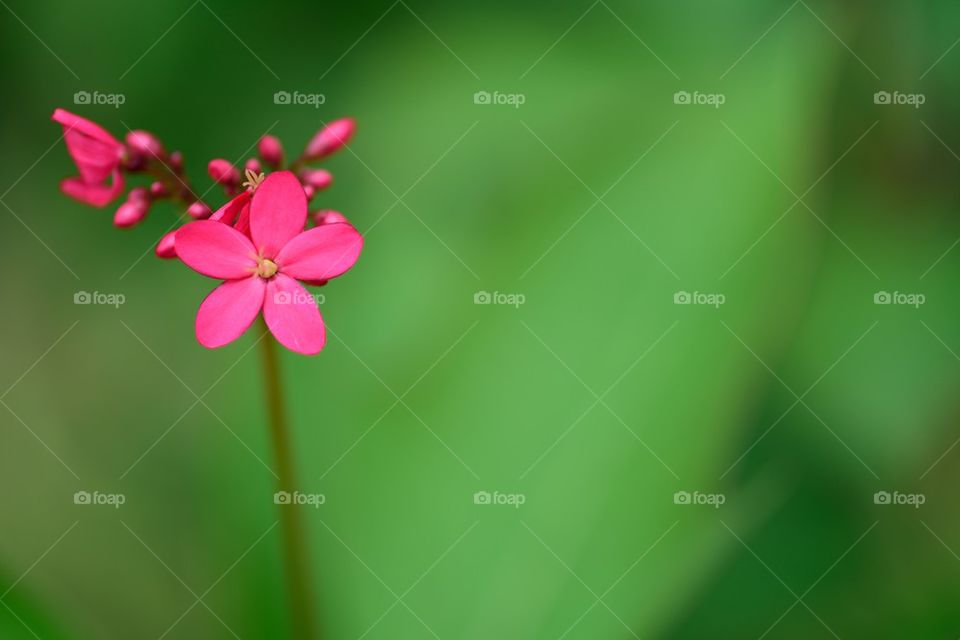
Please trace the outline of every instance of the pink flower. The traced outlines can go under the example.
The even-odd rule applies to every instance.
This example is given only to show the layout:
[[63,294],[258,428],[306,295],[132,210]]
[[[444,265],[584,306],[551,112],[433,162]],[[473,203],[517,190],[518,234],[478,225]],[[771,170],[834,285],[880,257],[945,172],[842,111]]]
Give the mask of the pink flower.
[[[94,206],[103,207],[117,197],[124,190],[124,180],[120,167],[125,147],[103,128],[88,120],[62,109],[56,109],[52,116],[53,120],[63,126],[65,141],[69,152],[79,171],[79,177],[68,178],[61,183],[61,189],[67,195],[77,200]],[[112,177],[112,182],[108,185],[107,178]]]
[[325,345],[325,326],[314,298],[297,280],[326,280],[341,275],[353,266],[362,248],[363,239],[352,226],[345,224],[327,224],[304,231],[307,215],[307,202],[303,189],[293,172],[281,171],[269,175],[257,188],[250,202],[249,213],[250,237],[227,224],[211,220],[191,222],[176,233],[176,251],[181,260],[200,274],[226,281],[210,293],[200,306],[196,320],[196,334],[199,342],[209,349],[231,343],[248,329],[262,309],[265,322],[278,341],[292,351],[307,355],[317,354]]

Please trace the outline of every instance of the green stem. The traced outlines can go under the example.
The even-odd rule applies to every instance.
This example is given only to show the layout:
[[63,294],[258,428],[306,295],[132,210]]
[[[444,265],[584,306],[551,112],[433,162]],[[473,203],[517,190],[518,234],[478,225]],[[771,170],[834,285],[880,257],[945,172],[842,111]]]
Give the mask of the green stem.
[[[300,509],[296,504],[278,504],[279,510],[287,586],[293,635],[296,640],[316,640],[318,636],[313,603],[309,559],[305,542],[305,530]],[[297,489],[289,428],[280,375],[277,343],[261,319],[260,323],[264,334],[261,338],[266,398],[278,480],[278,490],[293,494]]]

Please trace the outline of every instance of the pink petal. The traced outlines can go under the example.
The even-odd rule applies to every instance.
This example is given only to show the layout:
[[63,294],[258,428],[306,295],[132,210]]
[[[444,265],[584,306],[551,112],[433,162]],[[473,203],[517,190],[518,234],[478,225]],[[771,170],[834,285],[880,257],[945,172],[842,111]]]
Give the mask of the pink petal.
[[243,334],[254,321],[264,302],[265,281],[257,276],[250,276],[242,279],[229,280],[220,285],[209,294],[200,306],[196,319],[195,328],[198,341],[204,346],[212,349],[228,344]]
[[235,279],[244,278],[254,272],[256,268],[255,251],[249,239],[241,233],[230,226],[210,220],[190,222],[178,230],[176,236],[176,251],[179,258],[188,266],[201,274],[220,279]]
[[325,343],[325,327],[315,299],[299,282],[278,272],[267,284],[263,307],[264,318],[269,329],[279,342],[292,351],[306,355],[313,355],[321,351]]
[[122,145],[108,132],[104,129],[91,121],[62,109],[57,108],[52,116],[52,120],[64,126],[65,130],[73,130],[109,145],[122,149]]
[[250,224],[251,236],[257,249],[267,258],[273,258],[286,243],[303,230],[307,216],[307,200],[302,186],[294,174],[288,171],[273,172],[258,186],[252,198],[250,214]]
[[67,195],[83,203],[98,207],[102,207],[110,203],[123,191],[125,185],[124,176],[117,168],[113,173],[112,184],[92,184],[79,177],[68,178],[61,182],[61,190]]
[[294,278],[313,281],[326,280],[339,276],[351,268],[358,258],[363,245],[363,238],[351,225],[343,223],[332,223],[315,227],[300,234],[286,244],[275,260],[281,272]]

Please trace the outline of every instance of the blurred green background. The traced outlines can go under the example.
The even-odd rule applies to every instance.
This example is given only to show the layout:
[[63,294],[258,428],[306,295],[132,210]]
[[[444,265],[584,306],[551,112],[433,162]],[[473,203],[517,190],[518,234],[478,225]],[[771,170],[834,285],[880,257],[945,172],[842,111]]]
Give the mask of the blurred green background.
[[[361,4],[192,0],[151,3],[2,0],[0,66],[3,71],[0,237],[4,258],[0,470],[0,638],[282,638],[288,635],[271,452],[253,335],[211,352],[192,337],[196,307],[215,283],[150,253],[176,212],[166,203],[132,231],[112,228],[112,207],[97,211],[62,196],[57,182],[74,171],[50,114],[58,105],[95,120],[116,134],[145,127],[185,154],[189,176],[204,191],[209,158],[244,160],[264,131],[278,135],[294,155],[322,123],[350,114],[360,123],[353,144],[326,163],[337,181],[315,204],[343,211],[367,238],[357,267],[322,290],[330,341],[318,358],[282,354],[302,491],[326,497],[320,508],[305,507],[319,615],[327,638],[954,638],[960,635],[960,521],[957,517],[960,313],[956,295],[960,152],[960,6],[944,2],[539,1],[457,4],[420,0]],[[124,494],[122,507],[73,504],[76,491]],[[77,291],[123,294],[121,307],[73,304]],[[123,106],[73,104],[77,91],[124,95]],[[276,91],[324,95],[322,106],[274,104]],[[674,304],[678,292],[721,294],[723,305]],[[877,292],[921,294],[923,305],[875,304]],[[523,305],[474,304],[478,292],[523,295]],[[523,505],[475,504],[476,492],[522,495]],[[676,103],[675,93],[724,96],[722,106]],[[880,93],[924,96],[923,106],[876,103]],[[494,93],[522,96],[523,105],[496,104]]]

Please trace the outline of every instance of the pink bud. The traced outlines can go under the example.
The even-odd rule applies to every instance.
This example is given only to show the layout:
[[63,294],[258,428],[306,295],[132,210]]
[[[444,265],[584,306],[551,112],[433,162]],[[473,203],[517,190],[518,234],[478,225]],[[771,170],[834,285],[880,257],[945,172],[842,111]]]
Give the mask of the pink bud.
[[211,209],[204,203],[200,201],[196,201],[187,207],[187,213],[192,219],[199,220],[208,218],[212,213]]
[[114,225],[122,228],[134,226],[145,218],[149,209],[150,205],[149,199],[131,198],[122,204],[117,210],[114,217]]
[[268,135],[261,138],[258,145],[258,150],[261,157],[266,164],[272,168],[276,168],[282,164],[283,160],[283,148],[278,138]]
[[149,188],[149,192],[151,199],[156,199],[161,198],[167,195],[168,191],[166,186],[163,182],[156,181],[151,184]]
[[216,182],[225,186],[235,186],[239,184],[240,180],[240,174],[234,166],[226,160],[222,159],[213,159],[208,164],[208,172],[211,178]]
[[341,213],[334,210],[328,210],[319,210],[314,213],[314,221],[316,225],[319,225],[335,223],[344,223],[348,222],[346,218]]
[[316,170],[305,170],[301,172],[300,177],[301,181],[305,186],[309,185],[317,190],[321,190],[325,189],[331,185],[333,181],[333,175],[328,171],[321,169]]
[[155,254],[160,258],[167,259],[176,257],[175,244],[175,235],[177,230],[173,230],[164,235],[158,243],[155,249]]
[[255,174],[260,174],[262,170],[261,164],[259,160],[255,158],[251,158],[246,161],[245,166],[245,172],[249,171]]
[[147,188],[143,187],[136,187],[129,192],[127,197],[128,201],[145,201],[149,203],[150,199],[150,192]]
[[173,151],[170,155],[168,163],[173,170],[178,173],[182,172],[183,168],[183,156],[182,152],[178,151]]
[[141,130],[136,130],[128,133],[126,137],[126,143],[132,153],[150,158],[155,157],[163,157],[165,152],[162,144],[156,136],[149,132]]
[[305,185],[303,187],[307,200],[310,201],[315,195],[317,191],[316,188],[310,185]]
[[346,144],[354,133],[356,124],[354,118],[344,118],[330,123],[316,134],[309,142],[303,154],[305,160],[315,160],[328,156]]

